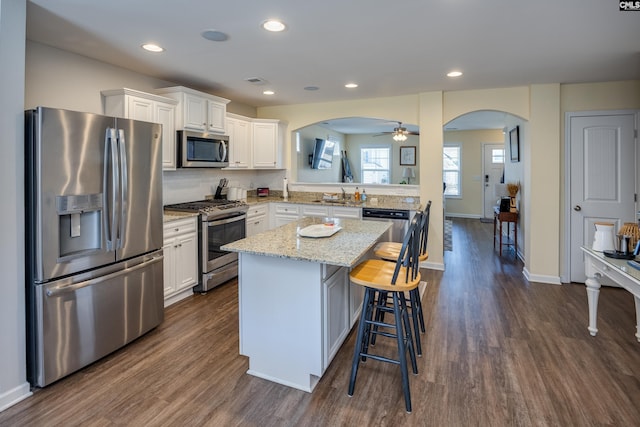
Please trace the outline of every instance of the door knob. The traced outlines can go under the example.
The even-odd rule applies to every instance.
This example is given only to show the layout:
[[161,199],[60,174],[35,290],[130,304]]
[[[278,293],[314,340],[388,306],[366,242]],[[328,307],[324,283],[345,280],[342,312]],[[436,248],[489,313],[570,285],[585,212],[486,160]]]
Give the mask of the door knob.
[[575,211],[581,211],[581,207],[580,205],[576,205],[574,208]]

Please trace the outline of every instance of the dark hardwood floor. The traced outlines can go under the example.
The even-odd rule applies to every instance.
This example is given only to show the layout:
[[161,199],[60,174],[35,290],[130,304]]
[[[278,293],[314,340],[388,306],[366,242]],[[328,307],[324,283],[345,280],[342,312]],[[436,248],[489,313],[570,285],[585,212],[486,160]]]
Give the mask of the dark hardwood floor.
[[[500,257],[492,250],[492,224],[484,224],[477,220],[454,219],[453,251],[445,254],[446,272],[424,270],[423,277],[429,283],[423,299],[428,331],[422,337],[424,355],[419,360],[419,375],[410,377],[413,413],[405,413],[398,366],[369,361],[361,366],[353,398],[346,395],[353,348],[354,329],[312,395],[247,375],[248,361],[238,354],[237,285],[232,281],[204,296],[196,295],[168,308],[163,325],[130,345],[79,372],[34,393],[32,397],[0,413],[0,426],[202,426],[398,426],[628,426],[640,424],[640,345],[635,338],[635,311],[632,295],[621,289],[603,288],[600,298],[597,338],[587,332],[587,296],[583,285],[573,284],[560,286],[527,282],[522,275],[522,264],[508,251]],[[278,308],[286,312],[287,300]],[[379,340],[377,346],[392,345]]]

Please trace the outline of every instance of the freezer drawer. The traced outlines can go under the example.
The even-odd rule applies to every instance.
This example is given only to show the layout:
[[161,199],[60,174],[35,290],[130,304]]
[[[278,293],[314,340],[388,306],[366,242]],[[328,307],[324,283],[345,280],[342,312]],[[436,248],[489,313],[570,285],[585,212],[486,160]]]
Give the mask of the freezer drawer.
[[33,385],[43,387],[103,357],[139,337],[161,323],[164,317],[163,300],[163,255],[159,253],[116,265],[118,269],[97,277],[81,280],[70,278],[36,286],[35,327],[36,349],[35,372],[30,373]]

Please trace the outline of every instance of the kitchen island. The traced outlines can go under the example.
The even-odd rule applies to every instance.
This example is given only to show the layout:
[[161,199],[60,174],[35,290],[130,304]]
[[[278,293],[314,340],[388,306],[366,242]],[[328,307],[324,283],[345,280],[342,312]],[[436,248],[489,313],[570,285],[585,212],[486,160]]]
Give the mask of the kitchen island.
[[[239,322],[240,354],[249,357],[249,374],[302,390],[311,393],[327,368],[357,319],[362,302],[362,288],[349,282],[349,270],[369,255],[373,247],[391,226],[391,222],[366,221],[351,219],[331,219],[334,225],[323,225],[327,219],[306,217],[295,222],[226,245],[221,249],[239,253]],[[328,237],[300,237],[300,231],[311,225],[329,230],[341,229]]]

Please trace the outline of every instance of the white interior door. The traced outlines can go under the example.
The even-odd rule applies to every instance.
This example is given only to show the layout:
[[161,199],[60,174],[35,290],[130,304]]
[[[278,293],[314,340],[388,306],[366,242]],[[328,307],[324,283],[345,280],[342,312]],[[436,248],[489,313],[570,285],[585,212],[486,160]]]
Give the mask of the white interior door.
[[499,183],[503,175],[504,167],[505,148],[504,144],[483,144],[483,182],[484,186],[483,211],[485,218],[493,218],[493,208],[496,204],[497,200],[494,190],[495,184]]
[[570,231],[571,235],[570,252],[570,281],[584,283],[585,279],[583,255],[580,246],[592,246],[595,231],[594,222],[603,221],[614,223],[614,230],[618,230],[624,222],[635,222],[635,142],[634,138],[635,120],[634,114],[575,116],[569,118],[570,158]]

